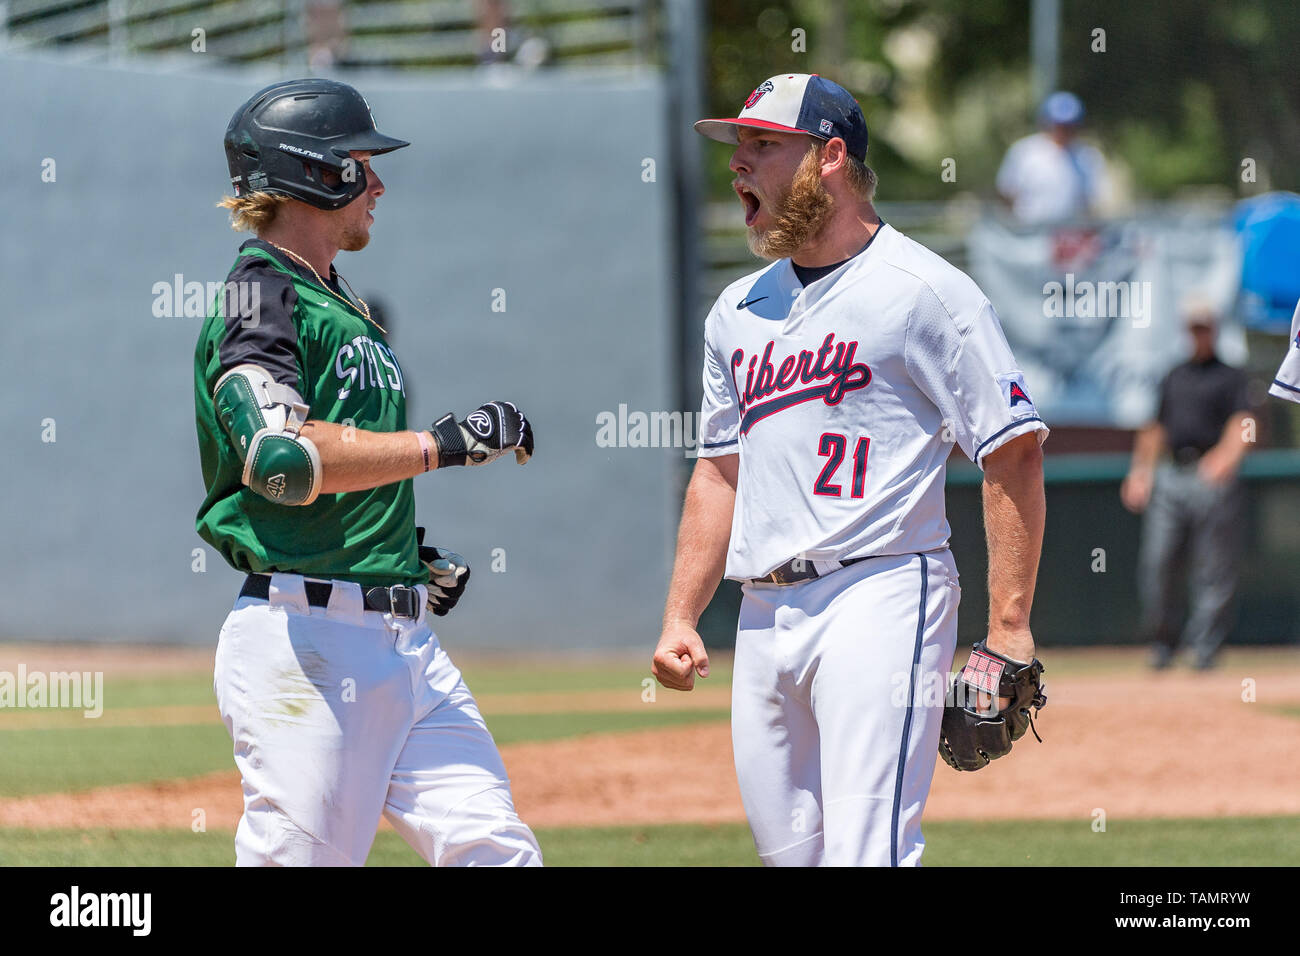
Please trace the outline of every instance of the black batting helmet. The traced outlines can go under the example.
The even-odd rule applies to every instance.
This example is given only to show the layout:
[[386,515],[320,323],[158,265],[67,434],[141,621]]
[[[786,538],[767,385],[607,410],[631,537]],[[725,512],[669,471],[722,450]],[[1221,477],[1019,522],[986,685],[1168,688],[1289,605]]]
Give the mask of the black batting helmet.
[[224,143],[232,185],[237,197],[256,191],[285,195],[325,210],[338,210],[366,191],[364,166],[349,160],[349,151],[367,151],[379,155],[410,144],[378,133],[368,103],[358,91],[346,84],[318,77],[278,82],[258,92],[238,109],[227,128]]

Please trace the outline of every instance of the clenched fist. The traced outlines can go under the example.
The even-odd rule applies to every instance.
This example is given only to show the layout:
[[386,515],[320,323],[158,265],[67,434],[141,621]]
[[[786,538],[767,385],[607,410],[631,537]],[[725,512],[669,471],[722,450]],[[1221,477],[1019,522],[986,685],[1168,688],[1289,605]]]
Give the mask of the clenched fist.
[[445,549],[423,545],[425,528],[416,527],[419,560],[429,569],[430,577],[427,587],[427,606],[429,611],[438,616],[445,616],[456,604],[466,588],[470,575],[470,569],[465,559],[457,553]]
[[532,427],[520,410],[511,402],[488,402],[469,414],[464,421],[456,422],[454,414],[449,413],[434,423],[431,429],[438,446],[438,468],[458,465],[481,465],[492,461],[512,449],[519,464],[525,464],[532,455],[534,443]]
[[654,677],[666,688],[684,691],[693,690],[696,672],[703,678],[707,678],[709,673],[709,661],[702,641],[696,629],[685,623],[678,622],[666,624],[654,654],[651,671]]

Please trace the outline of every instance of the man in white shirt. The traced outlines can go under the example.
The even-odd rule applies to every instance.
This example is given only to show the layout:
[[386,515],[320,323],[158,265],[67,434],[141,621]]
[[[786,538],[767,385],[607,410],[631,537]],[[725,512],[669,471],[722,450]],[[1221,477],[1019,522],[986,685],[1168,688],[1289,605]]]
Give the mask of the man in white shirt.
[[1099,150],[1078,140],[1078,133],[1084,118],[1084,107],[1077,97],[1067,92],[1055,92],[1045,100],[1039,112],[1041,131],[1019,140],[1010,147],[997,174],[996,184],[998,192],[1017,219],[1026,224],[1058,223],[1095,214],[1098,203],[1106,187],[1107,174],[1105,161]]
[[[663,627],[651,670],[665,687],[689,691],[709,667],[696,624],[724,574],[744,585],[733,675],[732,727],[737,777],[759,855],[769,865],[917,865],[924,847],[919,823],[939,750],[958,769],[976,769],[1011,749],[982,737],[962,751],[959,707],[945,707],[960,592],[944,508],[944,470],[954,441],[985,471],[984,514],[990,553],[990,619],[982,670],[991,692],[1006,687],[995,675],[1038,669],[1029,619],[1045,516],[1040,444],[1047,434],[990,304],[970,278],[880,220],[872,204],[876,176],[865,164],[867,129],[859,107],[849,92],[817,75],[789,74],[768,79],[751,94],[737,119],[700,120],[697,131],[737,146],[730,162],[754,253],[775,263],[728,286],[705,321],[704,394],[696,468],[686,496]],[[1003,696],[980,726],[1018,739],[1027,710]]]

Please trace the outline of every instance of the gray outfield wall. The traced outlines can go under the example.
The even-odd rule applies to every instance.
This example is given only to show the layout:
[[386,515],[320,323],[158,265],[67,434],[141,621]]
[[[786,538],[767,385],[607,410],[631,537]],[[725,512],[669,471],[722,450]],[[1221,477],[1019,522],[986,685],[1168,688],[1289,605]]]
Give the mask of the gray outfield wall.
[[[466,599],[436,630],[457,647],[552,648],[654,645],[669,566],[682,450],[600,447],[595,437],[601,411],[672,409],[671,165],[667,153],[665,93],[652,73],[593,78],[534,73],[517,86],[486,85],[477,73],[443,78],[346,75],[368,96],[380,129],[414,144],[375,163],[386,185],[367,250],[341,254],[335,263],[362,296],[383,301],[406,380],[412,426],[501,397],[518,403],[536,425],[538,453],[524,469],[510,462],[417,478],[418,514],[435,542],[462,552],[475,570]],[[7,317],[0,329],[8,397],[0,408],[4,493],[0,497],[0,639],[57,638],[213,642],[241,580],[193,531],[202,494],[193,415],[192,362],[200,318],[154,316],[155,283],[223,281],[241,238],[213,205],[229,186],[220,139],[235,108],[276,74],[121,69],[52,59],[0,57],[8,157],[0,191],[5,216],[0,281]],[[655,159],[655,182],[643,181],[645,158]],[[496,289],[505,290],[505,312],[492,310]],[[46,159],[54,160],[54,182],[41,181]],[[193,569],[201,547],[207,570]]]

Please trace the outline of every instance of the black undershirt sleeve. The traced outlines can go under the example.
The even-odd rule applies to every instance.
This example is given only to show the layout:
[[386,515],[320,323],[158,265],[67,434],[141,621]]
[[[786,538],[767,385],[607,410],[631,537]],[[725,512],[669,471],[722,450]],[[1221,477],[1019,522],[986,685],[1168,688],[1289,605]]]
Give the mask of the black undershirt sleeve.
[[219,347],[219,359],[222,373],[240,364],[251,363],[266,369],[277,383],[289,386],[303,394],[299,379],[302,357],[293,315],[297,302],[297,294],[289,277],[255,256],[246,256],[238,262],[228,278],[225,315],[226,333]]

